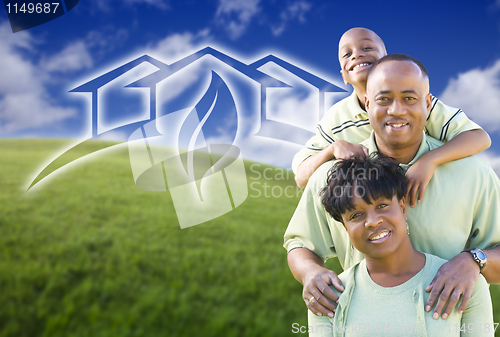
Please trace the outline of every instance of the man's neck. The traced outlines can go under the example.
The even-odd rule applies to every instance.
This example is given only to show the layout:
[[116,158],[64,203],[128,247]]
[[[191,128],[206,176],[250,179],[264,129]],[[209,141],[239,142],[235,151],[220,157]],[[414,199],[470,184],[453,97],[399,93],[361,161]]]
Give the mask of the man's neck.
[[411,162],[415,157],[418,151],[423,140],[422,137],[417,141],[411,144],[407,144],[404,146],[393,146],[377,141],[376,133],[374,136],[375,142],[378,152],[386,156],[392,157],[402,164],[407,164]]

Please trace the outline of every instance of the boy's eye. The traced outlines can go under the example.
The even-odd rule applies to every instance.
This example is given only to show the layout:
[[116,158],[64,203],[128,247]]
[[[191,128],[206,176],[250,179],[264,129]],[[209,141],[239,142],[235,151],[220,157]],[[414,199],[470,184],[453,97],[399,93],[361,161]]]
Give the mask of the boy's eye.
[[378,207],[376,208],[380,209],[384,208],[388,206],[386,203],[382,203],[376,206]]
[[349,57],[352,53],[350,52],[346,53],[343,55],[343,58]]
[[374,48],[372,47],[366,47],[362,49],[366,50],[371,50]]

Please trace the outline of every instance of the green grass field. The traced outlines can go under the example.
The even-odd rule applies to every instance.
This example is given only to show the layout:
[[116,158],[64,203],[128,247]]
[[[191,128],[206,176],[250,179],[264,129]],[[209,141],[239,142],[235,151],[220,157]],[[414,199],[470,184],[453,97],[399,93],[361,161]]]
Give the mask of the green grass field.
[[[306,309],[301,297],[301,286],[293,277],[288,269],[282,237],[299,198],[299,193],[293,197],[271,197],[288,186],[288,196],[296,189],[292,174],[285,175],[278,169],[247,163],[248,183],[252,183],[248,199],[234,211],[206,223],[180,230],[169,192],[143,192],[134,185],[126,146],[120,145],[69,168],[26,192],[26,188],[45,163],[68,146],[68,141],[17,139],[0,141],[0,336],[26,337],[39,336],[103,336],[297,336],[292,331],[292,323],[307,325]],[[495,322],[500,322],[500,288],[491,286],[495,309]],[[257,174],[267,168],[267,175],[277,178],[269,181]],[[329,265],[338,271],[338,266],[333,260]]]

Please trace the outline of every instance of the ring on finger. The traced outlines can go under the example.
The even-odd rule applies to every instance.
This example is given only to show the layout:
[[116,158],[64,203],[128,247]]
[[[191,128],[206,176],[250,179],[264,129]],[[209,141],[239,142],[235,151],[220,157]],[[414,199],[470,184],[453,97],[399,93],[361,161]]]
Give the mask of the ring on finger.
[[312,300],[316,299],[315,298],[313,295],[309,300],[310,303],[312,303]]

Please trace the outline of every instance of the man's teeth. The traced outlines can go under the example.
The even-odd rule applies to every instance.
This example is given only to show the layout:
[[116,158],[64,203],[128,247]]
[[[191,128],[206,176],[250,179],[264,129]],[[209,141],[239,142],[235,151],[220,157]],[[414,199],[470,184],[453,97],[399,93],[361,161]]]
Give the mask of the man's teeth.
[[388,235],[390,233],[387,231],[385,231],[376,236],[370,239],[371,241],[376,240],[377,240],[384,237]]
[[361,63],[363,64],[359,64],[355,66],[354,66],[353,70],[357,69],[358,67],[365,66],[369,66],[369,64],[367,63]]
[[403,124],[389,124],[393,127],[398,128],[402,127],[406,125],[406,123],[401,123]]

